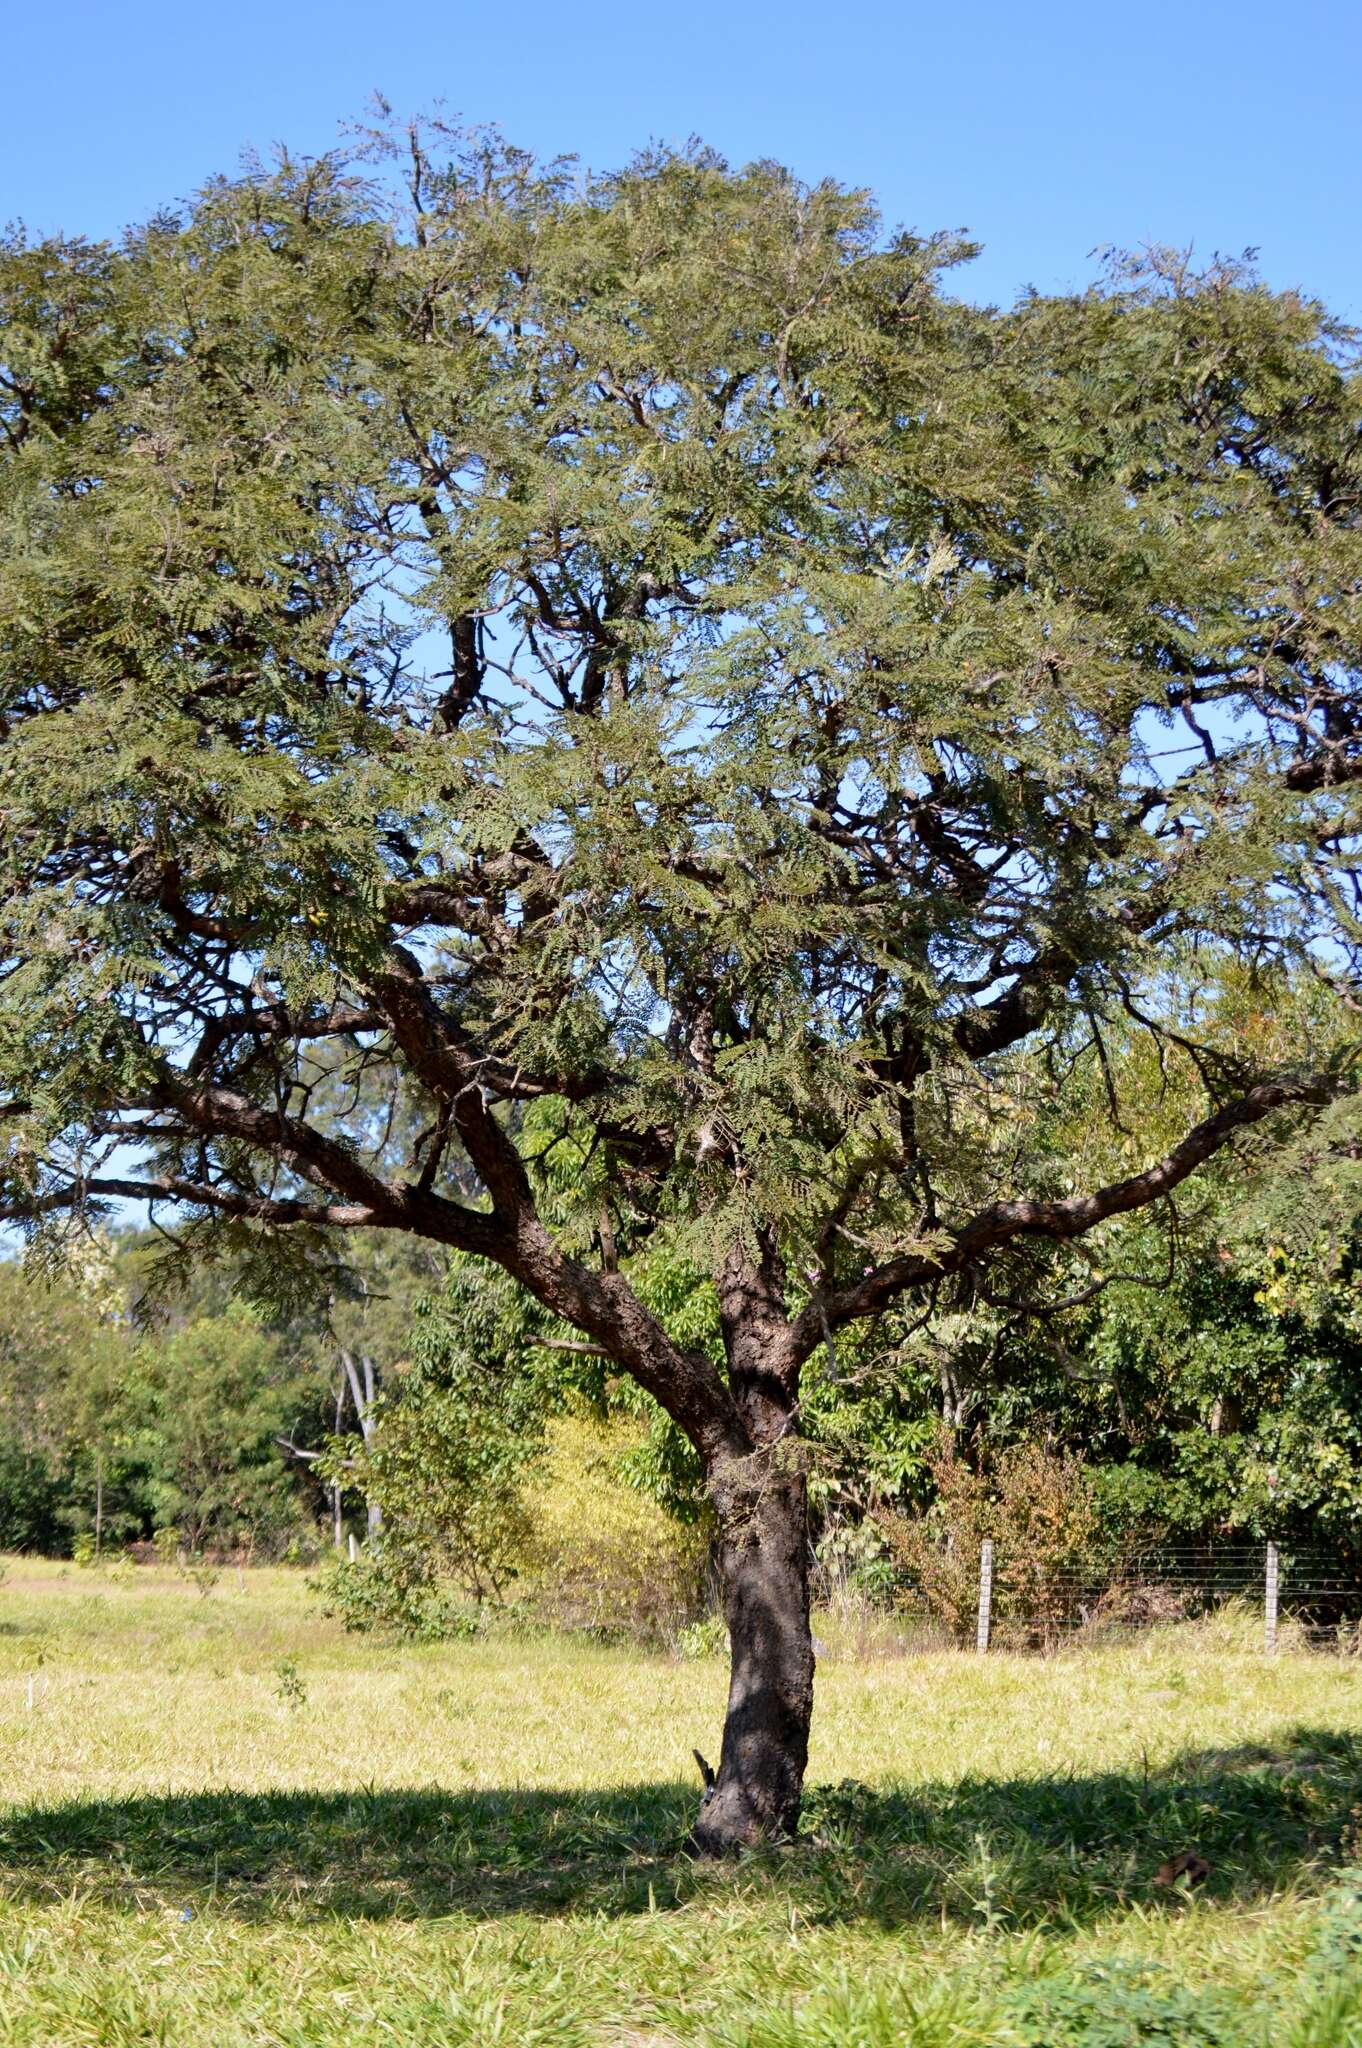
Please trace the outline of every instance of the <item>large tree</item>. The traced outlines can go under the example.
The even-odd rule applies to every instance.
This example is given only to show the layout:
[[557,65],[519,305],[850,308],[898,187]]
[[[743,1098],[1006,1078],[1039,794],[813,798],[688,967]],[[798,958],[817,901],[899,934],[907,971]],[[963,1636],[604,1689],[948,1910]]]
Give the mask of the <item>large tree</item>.
[[[404,1230],[495,1263],[656,1399],[697,1448],[718,1520],[734,1668],[720,1766],[695,1831],[709,1851],[793,1827],[812,1705],[800,1368],[847,1325],[1005,1267],[1028,1240],[1074,1241],[1108,1217],[1158,1200],[1250,1125],[1295,1119],[1343,1086],[1344,1064],[1302,1041],[1288,1070],[1256,1063],[1249,1042],[1199,1047],[1176,963],[1220,954],[1350,976],[1360,722],[1359,390],[1344,334],[1304,298],[1158,257],[1084,294],[983,312],[945,294],[962,241],[883,232],[863,195],[697,154],[649,157],[601,179],[421,129],[358,165],[286,162],[217,184],[116,247],[12,239],[0,253],[0,642],[5,1213],[48,1232],[113,1199],[142,1199],[189,1244],[218,1228],[312,1249],[347,1228]],[[1118,1179],[1089,1186],[1037,1134],[1028,1090],[1055,1089],[1117,1010],[1198,1063],[1206,1095],[1196,1118]],[[715,1277],[723,1348],[678,1342],[620,1269],[661,1232]],[[534,1101],[583,1159],[566,1220],[541,1206],[546,1145],[521,1134]],[[355,1115],[336,1108],[337,1071],[353,1075]]]

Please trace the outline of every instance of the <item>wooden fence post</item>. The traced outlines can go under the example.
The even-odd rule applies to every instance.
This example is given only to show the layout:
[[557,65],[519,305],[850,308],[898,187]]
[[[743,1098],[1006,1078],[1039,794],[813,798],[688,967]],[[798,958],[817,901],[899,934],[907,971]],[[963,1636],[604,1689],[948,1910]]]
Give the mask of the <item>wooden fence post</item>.
[[1266,1549],[1264,1631],[1264,1645],[1267,1653],[1275,1652],[1277,1636],[1279,1573],[1278,1549],[1275,1543],[1269,1542]]
[[979,1654],[986,1653],[989,1647],[991,1616],[991,1602],[994,1546],[992,1539],[984,1539],[981,1543],[976,1647]]

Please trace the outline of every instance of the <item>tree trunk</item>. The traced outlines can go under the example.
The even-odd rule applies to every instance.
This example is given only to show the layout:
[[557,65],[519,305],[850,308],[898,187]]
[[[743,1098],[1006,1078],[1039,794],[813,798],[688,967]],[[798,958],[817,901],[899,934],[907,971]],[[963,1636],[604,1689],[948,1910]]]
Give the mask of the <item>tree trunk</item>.
[[810,1633],[806,1477],[800,1445],[787,1438],[743,1460],[727,1460],[710,1472],[710,1492],[720,1520],[719,1558],[732,1659],[728,1705],[718,1775],[706,1792],[689,1846],[700,1855],[726,1855],[759,1841],[789,1839],[796,1829],[807,1757],[813,1694],[814,1658]]
[[[371,1441],[375,1426],[374,1411],[378,1388],[377,1369],[371,1355],[364,1354],[362,1360],[364,1382],[364,1404],[360,1414],[360,1422],[363,1439],[366,1445]],[[377,1500],[369,1499],[367,1503],[367,1542],[376,1549],[381,1538],[383,1524],[382,1509]]]
[[[341,1485],[338,1480],[332,1488],[333,1536],[334,1549],[339,1553],[343,1547],[343,1510]],[[338,1387],[335,1417],[335,1433],[338,1437],[341,1431],[346,1388],[346,1379],[343,1371]]]

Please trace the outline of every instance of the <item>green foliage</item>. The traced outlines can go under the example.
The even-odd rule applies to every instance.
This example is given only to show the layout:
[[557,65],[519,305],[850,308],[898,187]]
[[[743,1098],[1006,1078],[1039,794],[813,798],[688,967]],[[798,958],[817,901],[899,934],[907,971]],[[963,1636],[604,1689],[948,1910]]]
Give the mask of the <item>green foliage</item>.
[[96,1516],[103,1546],[112,1548],[170,1524],[173,1554],[223,1546],[278,1550],[307,1526],[311,1510],[279,1441],[316,1402],[312,1362],[266,1327],[256,1313],[224,1296],[187,1317],[168,1311],[137,1321],[133,1303],[142,1308],[139,1249],[96,1242],[87,1247],[85,1269],[42,1280],[11,1260],[0,1265],[0,1511],[15,1546],[61,1550],[79,1539],[94,1549]]
[[292,1710],[296,1711],[306,1704],[308,1695],[305,1681],[301,1677],[296,1659],[282,1659],[276,1667],[278,1682],[276,1689],[277,1697]]
[[[1353,1553],[1362,1537],[1362,1499],[1355,1482],[1362,1445],[1355,1418],[1362,1393],[1362,1353],[1352,1323],[1351,1258],[1340,1253],[1331,1281],[1327,1259],[1317,1257],[1307,1287],[1291,1292],[1280,1249],[1242,1238],[1229,1201],[1178,1258],[1169,1286],[1136,1294],[1113,1290],[1099,1305],[1087,1328],[1067,1333],[1070,1357],[1083,1359],[1083,1376],[1066,1397],[1043,1394],[1067,1440],[1093,1446],[1104,1519],[1114,1532],[1194,1538],[1220,1531],[1256,1538],[1293,1536]],[[1151,1265],[1162,1255],[1145,1232]]]
[[332,1612],[342,1613],[352,1628],[391,1627],[407,1634],[436,1635],[458,1628],[460,1609],[447,1595],[451,1582],[464,1601],[502,1603],[514,1583],[526,1534],[524,1487],[540,1456],[545,1409],[542,1390],[532,1376],[517,1370],[516,1340],[528,1314],[528,1298],[507,1286],[484,1285],[468,1261],[454,1262],[444,1300],[428,1305],[418,1330],[414,1365],[374,1405],[369,1436],[337,1439],[321,1463],[321,1473],[358,1491],[381,1516],[383,1535],[357,1563],[336,1565],[320,1580]]
[[325,1563],[307,1582],[319,1599],[321,1613],[339,1619],[348,1632],[430,1641],[470,1639],[482,1630],[482,1611],[470,1607],[439,1580],[437,1552],[399,1539],[378,1550],[365,1551],[353,1560],[336,1558]]
[[314,1581],[327,1611],[356,1631],[387,1631],[428,1640],[477,1632],[480,1609],[507,1607],[541,1624],[601,1635],[667,1641],[701,1604],[708,1527],[679,1523],[637,1486],[638,1426],[622,1416],[608,1424],[587,1414],[525,1417],[524,1381],[487,1372],[451,1372],[447,1358],[438,1377],[419,1372],[380,1405],[374,1437],[362,1447],[350,1439],[332,1451],[332,1466],[382,1511],[382,1531],[357,1559],[329,1565]]
[[0,1433],[6,1476],[17,1489],[6,1512],[17,1519],[40,1511],[34,1534],[45,1547],[61,1547],[93,1523],[97,1499],[102,1497],[104,1538],[112,1542],[139,1531],[143,1506],[143,1473],[136,1400],[136,1342],[108,1243],[93,1238],[80,1247],[81,1257],[64,1276],[48,1284],[14,1260],[0,1262]]
[[299,1525],[293,1480],[278,1452],[277,1440],[296,1411],[299,1386],[283,1367],[277,1342],[250,1309],[233,1304],[220,1316],[196,1320],[140,1348],[137,1387],[139,1419],[147,1441],[147,1493],[156,1525],[173,1524],[191,1553],[208,1545],[277,1544]]
[[683,1659],[715,1657],[727,1657],[730,1650],[728,1631],[722,1615],[712,1612],[700,1619],[685,1623],[675,1631],[673,1645],[676,1655]]
[[[1358,669],[1357,375],[1351,339],[1320,305],[1219,262],[1199,275],[1166,251],[1114,266],[1093,290],[985,312],[947,296],[960,238],[883,233],[867,195],[691,149],[581,179],[500,144],[422,126],[369,139],[365,162],[280,160],[208,187],[111,249],[11,237],[1,250],[0,683],[6,774],[0,1063],[9,1105],[5,1199],[35,1227],[126,1192],[129,1133],[150,1137],[134,1179],[185,1216],[188,1246],[270,1222],[261,1257],[317,1256],[330,1223],[363,1218],[499,1257],[561,1314],[565,1288],[486,1223],[497,1131],[551,1098],[578,1166],[557,1222],[560,1253],[588,1248],[602,1212],[625,1255],[655,1237],[700,1271],[761,1230],[826,1292],[900,1257],[970,1266],[961,1230],[999,1195],[1047,1202],[1075,1192],[1053,1107],[1100,1084],[1092,1028],[1141,1014],[1175,1068],[1165,1114],[1264,1076],[1315,1101],[1347,1082],[1351,1030],[1323,1011],[1281,1060],[1199,997],[1204,976],[1351,959]],[[343,1107],[338,1075],[380,1080],[394,1119]]]
[[65,1538],[61,1514],[67,1499],[64,1475],[55,1465],[49,1453],[6,1436],[0,1443],[0,1547],[7,1551],[55,1552]]
[[[709,1528],[696,1453],[655,1401],[566,1334],[565,1327],[504,1275],[455,1254],[441,1292],[424,1301],[413,1333],[415,1360],[376,1405],[367,1442],[351,1436],[335,1446],[320,1469],[359,1492],[381,1517],[382,1536],[361,1559],[332,1566],[318,1578],[329,1609],[358,1629],[385,1627],[430,1639],[472,1626],[465,1603],[527,1602],[540,1621],[597,1633],[668,1639],[698,1604]],[[676,1341],[721,1352],[714,1287],[689,1263],[658,1245],[628,1264],[631,1283]],[[545,1211],[568,1229],[587,1174],[581,1149],[561,1135],[565,1104],[551,1099],[528,1110],[519,1136],[523,1151],[544,1156]]]

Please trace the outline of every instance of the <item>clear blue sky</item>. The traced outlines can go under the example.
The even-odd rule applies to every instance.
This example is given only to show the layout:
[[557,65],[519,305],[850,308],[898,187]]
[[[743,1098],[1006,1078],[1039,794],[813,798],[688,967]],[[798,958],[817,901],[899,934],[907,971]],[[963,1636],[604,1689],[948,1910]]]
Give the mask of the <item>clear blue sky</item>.
[[1362,66],[1362,10],[1355,0],[1161,0],[1118,7],[1105,0],[1051,0],[954,8],[944,0],[843,0],[841,5],[724,0],[655,4],[398,0],[383,9],[340,0],[240,0],[225,6],[153,0],[125,9],[104,0],[15,1],[4,33],[5,105],[0,134],[0,218],[23,217],[33,229],[109,234],[237,162],[242,146],[285,140],[299,154],[324,150],[377,87],[404,113],[440,100],[471,122],[497,121],[512,139],[539,152],[571,151],[606,168],[645,142],[700,135],[735,161],[775,155],[808,177],[828,174],[875,189],[889,220],[924,229],[966,226],[986,243],[985,257],[962,285],[973,297],[1007,299],[1029,281],[1047,290],[1086,281],[1096,244],[1191,243],[1203,254],[1258,245],[1267,278],[1319,294],[1344,316],[1362,323],[1362,158],[1355,133]]

